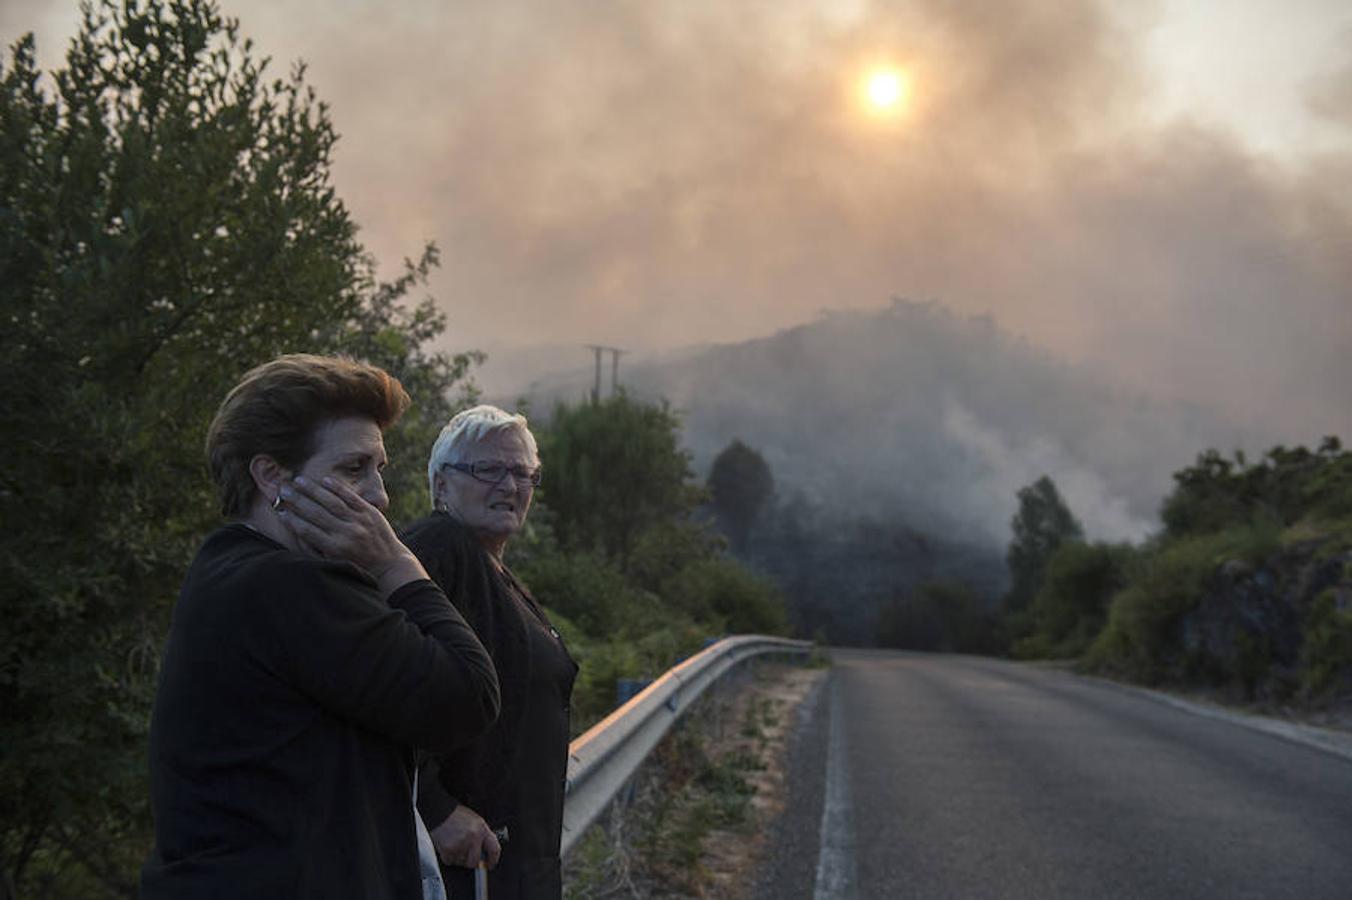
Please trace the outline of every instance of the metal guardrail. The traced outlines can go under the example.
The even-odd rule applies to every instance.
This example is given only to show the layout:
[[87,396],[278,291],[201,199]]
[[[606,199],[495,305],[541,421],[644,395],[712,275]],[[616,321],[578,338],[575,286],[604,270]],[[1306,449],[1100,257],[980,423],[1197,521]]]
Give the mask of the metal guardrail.
[[749,658],[771,654],[806,656],[813,647],[812,642],[756,635],[725,638],[664,673],[650,685],[570,744],[560,853],[565,856],[585,831],[599,816],[681,714],[724,673]]

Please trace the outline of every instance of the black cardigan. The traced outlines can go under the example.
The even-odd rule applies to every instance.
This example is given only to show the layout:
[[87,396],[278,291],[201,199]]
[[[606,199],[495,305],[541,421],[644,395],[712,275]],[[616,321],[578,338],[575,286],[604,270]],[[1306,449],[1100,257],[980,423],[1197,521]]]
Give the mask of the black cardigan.
[[[499,573],[472,533],[458,519],[437,512],[408,527],[402,538],[473,627],[495,662],[501,687],[502,713],[493,729],[469,745],[435,758],[424,766],[419,783],[418,807],[428,828],[435,828],[462,802],[495,827],[509,823],[513,835],[495,877],[494,896],[558,896],[558,855],[562,808],[562,764],[567,751],[567,705],[563,707],[563,727],[556,740],[539,740],[523,717],[532,702],[544,702],[546,698],[530,695],[536,675],[528,616],[538,617],[541,632],[554,640],[569,672],[568,684],[577,669],[541,609],[523,585]],[[518,775],[558,763],[561,782],[548,786],[548,795],[520,797]],[[560,757],[542,760],[538,754],[557,744]],[[518,858],[528,846],[536,856]],[[515,589],[526,608],[512,597]],[[462,871],[448,870],[453,878]],[[512,876],[505,870],[520,869]]]
[[173,617],[153,713],[150,740],[151,797],[155,820],[155,847],[142,872],[142,898],[422,898],[412,807],[413,746],[447,750],[482,733],[496,718],[500,695],[491,661],[469,627],[432,582],[415,580],[383,601],[371,576],[351,564],[326,561],[294,552],[242,525],[230,525],[209,536],[188,572]]
[[493,659],[498,675],[501,694],[501,715],[493,728],[479,739],[448,754],[439,754],[424,767],[419,786],[418,807],[430,829],[441,823],[462,802],[495,825],[511,811],[503,808],[505,780],[515,767],[520,746],[518,740],[530,677],[530,655],[525,625],[501,578],[472,533],[453,517],[437,512],[410,525],[401,537],[476,632]]

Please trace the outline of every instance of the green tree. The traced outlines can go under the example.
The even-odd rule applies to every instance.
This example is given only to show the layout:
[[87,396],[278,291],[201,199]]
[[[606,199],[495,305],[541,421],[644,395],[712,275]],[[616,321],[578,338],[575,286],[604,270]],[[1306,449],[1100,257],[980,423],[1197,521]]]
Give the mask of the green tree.
[[603,402],[571,406],[559,404],[547,426],[537,435],[546,475],[539,496],[553,513],[555,533],[565,549],[599,549],[627,572],[634,547],[646,529],[687,516],[698,504],[703,493],[691,483],[690,454],[679,446],[680,420],[667,404],[641,404],[621,392]]
[[[62,68],[46,77],[37,70],[32,36],[20,39],[0,68],[0,319],[4,324],[0,433],[5,449],[0,482],[0,611],[7,624],[0,636],[0,877],[9,892],[88,897],[131,894],[147,844],[145,732],[163,634],[182,572],[203,533],[218,520],[201,450],[206,425],[223,394],[248,367],[286,351],[351,352],[392,368],[416,394],[408,429],[390,436],[393,449],[450,412],[453,387],[475,359],[423,350],[444,324],[428,300],[408,310],[399,301],[437,262],[431,245],[394,282],[382,285],[328,176],[336,137],[325,107],[305,84],[303,67],[273,79],[229,20],[209,0],[156,0],[126,5],[104,0],[87,8]],[[391,489],[396,503],[412,508],[422,457],[392,449]]]
[[601,403],[557,407],[548,422],[535,425],[545,475],[528,528],[509,548],[509,562],[556,618],[580,667],[573,703],[575,728],[587,726],[614,707],[616,678],[653,677],[696,649],[710,636],[730,632],[783,632],[786,620],[781,596],[768,581],[746,570],[725,554],[725,541],[692,515],[704,498],[704,491],[692,481],[688,454],[680,446],[680,420],[665,403],[641,403],[621,393]]
[[1175,488],[1162,504],[1161,515],[1168,537],[1208,534],[1264,519],[1287,526],[1308,515],[1327,519],[1352,515],[1352,453],[1343,449],[1337,437],[1327,436],[1314,452],[1304,447],[1274,447],[1258,462],[1250,465],[1242,452],[1236,452],[1231,461],[1212,448],[1199,455],[1193,465],[1174,473]]
[[415,402],[385,438],[387,454],[392,463],[383,474],[391,503],[387,516],[396,523],[409,522],[427,513],[430,506],[425,462],[438,434],[454,413],[476,402],[480,393],[468,376],[472,366],[481,364],[487,356],[478,351],[451,353],[430,349],[446,328],[445,314],[428,297],[410,309],[401,302],[413,289],[424,285],[439,259],[436,245],[429,244],[418,261],[404,260],[404,272],[391,282],[375,283],[367,272],[360,284],[363,299],[347,329],[338,335],[333,350],[377,364],[399,379]]
[[1007,552],[1006,560],[1011,578],[1011,587],[1005,601],[1008,610],[1016,613],[1027,609],[1040,587],[1047,563],[1063,542],[1083,539],[1082,528],[1062,499],[1053,481],[1044,475],[1035,482],[1019,490],[1017,495],[1019,507],[1011,522],[1013,536]]
[[1208,533],[1245,520],[1249,515],[1252,498],[1246,497],[1241,474],[1246,465],[1242,454],[1237,454],[1233,462],[1214,449],[1209,449],[1197,457],[1195,464],[1174,474],[1175,488],[1162,505],[1161,516],[1167,532],[1175,536]]
[[[1252,464],[1241,451],[1228,458],[1209,448],[1174,476],[1174,488],[1162,506],[1163,532],[1135,552],[1124,586],[1113,596],[1105,625],[1088,650],[1084,661],[1097,670],[1148,682],[1165,681],[1228,683],[1252,697],[1259,690],[1282,696],[1299,687],[1311,696],[1338,689],[1339,674],[1352,671],[1345,618],[1332,600],[1350,571],[1339,562],[1352,548],[1352,454],[1330,435],[1315,448],[1276,446]],[[1299,618],[1302,644],[1294,660],[1292,621]],[[1197,634],[1228,635],[1215,642],[1197,639]],[[1257,629],[1235,622],[1262,623]]]
[[1030,608],[1034,633],[1015,646],[1015,655],[1028,658],[1053,656],[1064,658],[1082,655],[1104,626],[1112,596],[1126,585],[1133,552],[1130,545],[1067,541],[1056,550],[1048,561],[1042,582]]
[[687,568],[721,555],[726,545],[725,540],[700,521],[682,516],[658,523],[648,528],[637,538],[631,552],[628,575],[634,582],[645,590],[660,594],[668,590],[672,580]]
[[774,493],[774,480],[768,465],[762,455],[736,438],[715,457],[707,481],[713,508],[720,525],[728,536],[735,550],[744,550],[750,532],[766,503]]

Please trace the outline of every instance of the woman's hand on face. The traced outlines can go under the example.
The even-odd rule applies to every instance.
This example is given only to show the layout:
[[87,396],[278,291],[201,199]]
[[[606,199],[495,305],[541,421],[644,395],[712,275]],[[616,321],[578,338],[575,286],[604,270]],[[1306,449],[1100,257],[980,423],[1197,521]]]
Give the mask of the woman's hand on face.
[[456,807],[447,819],[429,832],[438,855],[444,864],[469,868],[475,868],[481,860],[485,860],[490,869],[497,865],[501,852],[501,845],[485,821],[471,809],[462,804]]
[[426,572],[411,552],[402,543],[381,511],[350,488],[334,479],[326,477],[318,484],[301,475],[282,487],[279,517],[301,545],[326,558],[351,561],[369,572],[378,580],[383,595],[387,596],[402,584],[427,577]]

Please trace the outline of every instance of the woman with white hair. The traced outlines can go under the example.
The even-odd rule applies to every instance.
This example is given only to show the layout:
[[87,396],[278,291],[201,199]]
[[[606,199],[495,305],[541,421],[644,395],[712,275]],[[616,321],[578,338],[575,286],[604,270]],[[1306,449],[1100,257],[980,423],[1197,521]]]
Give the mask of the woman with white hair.
[[577,668],[539,604],[502,562],[505,545],[523,526],[542,473],[536,443],[524,417],[485,404],[459,413],[444,427],[431,452],[427,470],[434,512],[406,529],[404,541],[474,629],[492,657],[501,687],[501,712],[496,726],[469,746],[429,761],[420,775],[418,806],[438,852],[449,896],[473,896],[474,869],[482,862],[488,866],[490,895],[496,900],[562,897],[559,851],[569,728],[569,702]]

